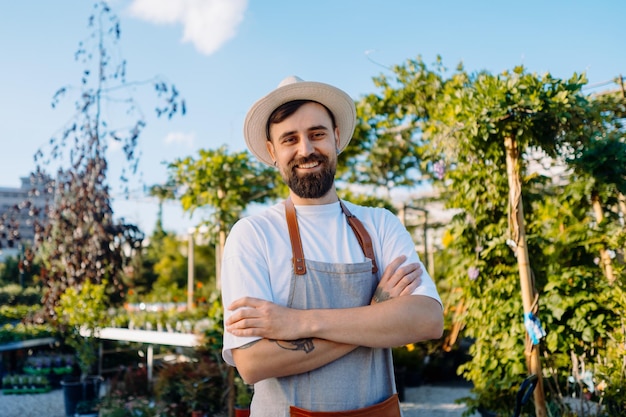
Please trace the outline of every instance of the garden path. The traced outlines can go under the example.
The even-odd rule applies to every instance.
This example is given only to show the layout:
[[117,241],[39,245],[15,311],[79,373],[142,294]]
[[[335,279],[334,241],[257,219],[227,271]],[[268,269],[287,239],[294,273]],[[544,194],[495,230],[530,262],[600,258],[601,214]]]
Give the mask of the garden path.
[[[454,400],[469,395],[469,387],[454,387],[425,385],[418,387],[406,387],[406,401],[401,404],[404,417],[461,417],[466,408],[463,404],[456,404]],[[38,417],[42,416],[55,417],[65,417],[63,398],[63,390],[56,389],[48,393],[40,394],[10,395],[0,395],[0,417]]]

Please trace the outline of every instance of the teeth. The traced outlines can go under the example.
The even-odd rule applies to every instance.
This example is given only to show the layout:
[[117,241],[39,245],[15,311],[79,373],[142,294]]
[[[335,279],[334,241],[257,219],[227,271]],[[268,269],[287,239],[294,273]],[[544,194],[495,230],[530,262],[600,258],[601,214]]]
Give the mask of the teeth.
[[302,164],[298,167],[307,169],[309,168],[313,168],[317,166],[319,164],[316,162],[312,162],[310,163]]

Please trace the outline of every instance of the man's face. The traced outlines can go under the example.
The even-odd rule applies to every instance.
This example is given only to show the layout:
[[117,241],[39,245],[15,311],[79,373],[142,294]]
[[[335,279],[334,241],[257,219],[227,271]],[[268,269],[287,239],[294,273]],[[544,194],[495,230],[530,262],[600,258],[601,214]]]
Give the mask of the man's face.
[[296,112],[281,122],[270,126],[270,139],[267,143],[269,153],[276,162],[284,181],[298,197],[308,199],[318,199],[326,195],[333,186],[337,160],[337,154],[336,150],[339,140],[339,134],[338,129],[333,129],[332,121],[325,108],[317,103],[305,103]]

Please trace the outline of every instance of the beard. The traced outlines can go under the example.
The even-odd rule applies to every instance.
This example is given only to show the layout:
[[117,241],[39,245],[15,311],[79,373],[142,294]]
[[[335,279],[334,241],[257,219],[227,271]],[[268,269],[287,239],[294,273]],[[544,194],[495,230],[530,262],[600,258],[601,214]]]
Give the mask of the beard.
[[[283,179],[290,189],[300,198],[313,199],[320,198],[327,194],[332,187],[334,182],[334,178],[336,170],[336,166],[331,164],[328,157],[318,154],[313,154],[308,157],[292,161],[282,173]],[[298,175],[296,171],[298,165],[304,164],[311,162],[319,162],[322,167],[321,171],[314,173]]]

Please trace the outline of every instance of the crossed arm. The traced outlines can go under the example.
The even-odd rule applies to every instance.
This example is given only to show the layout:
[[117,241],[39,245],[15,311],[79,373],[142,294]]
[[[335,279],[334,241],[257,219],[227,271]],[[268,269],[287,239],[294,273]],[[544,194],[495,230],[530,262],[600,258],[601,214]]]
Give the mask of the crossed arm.
[[360,346],[384,348],[441,337],[443,326],[442,308],[438,302],[426,296],[410,295],[420,282],[421,269],[418,264],[401,265],[406,257],[399,257],[386,268],[370,305],[344,309],[323,309],[301,310],[280,306],[271,302],[249,297],[236,300],[228,308],[234,312],[226,322],[226,330],[237,336],[260,336],[261,340],[233,350],[233,358],[242,377],[251,384],[267,378],[293,375],[313,370],[340,358]]

